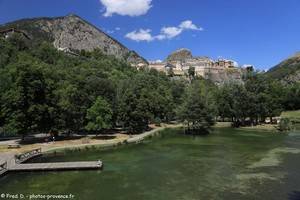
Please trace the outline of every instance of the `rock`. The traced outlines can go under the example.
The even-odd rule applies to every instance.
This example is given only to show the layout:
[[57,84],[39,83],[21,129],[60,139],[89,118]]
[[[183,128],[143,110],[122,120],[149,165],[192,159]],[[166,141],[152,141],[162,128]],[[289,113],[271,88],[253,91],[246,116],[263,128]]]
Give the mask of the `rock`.
[[167,62],[178,61],[185,61],[185,60],[193,58],[191,51],[188,49],[183,48],[178,50],[177,50],[169,55],[166,60]]

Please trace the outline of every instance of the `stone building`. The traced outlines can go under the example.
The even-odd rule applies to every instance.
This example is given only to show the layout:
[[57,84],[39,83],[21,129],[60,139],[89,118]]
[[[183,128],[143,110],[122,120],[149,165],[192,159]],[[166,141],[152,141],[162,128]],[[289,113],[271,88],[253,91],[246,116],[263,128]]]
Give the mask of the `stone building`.
[[233,68],[235,67],[234,62],[235,61],[223,59],[219,59],[215,62],[215,66],[217,67],[228,68]]
[[188,71],[192,66],[195,70],[195,74],[196,76],[211,80],[217,84],[221,84],[227,81],[232,81],[230,80],[238,81],[242,81],[242,69],[236,66],[235,61],[223,59],[214,60],[208,57],[193,57],[191,52],[186,49],[181,49],[176,51],[170,55],[168,57],[165,61],[161,62],[150,62],[149,67],[166,73],[167,74],[171,74],[174,76],[188,76]]

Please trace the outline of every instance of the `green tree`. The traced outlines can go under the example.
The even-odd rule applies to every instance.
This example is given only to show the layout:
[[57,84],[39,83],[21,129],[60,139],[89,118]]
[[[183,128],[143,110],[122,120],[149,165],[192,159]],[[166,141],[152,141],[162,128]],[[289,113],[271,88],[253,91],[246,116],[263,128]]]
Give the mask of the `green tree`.
[[300,108],[300,83],[294,83],[296,84],[286,86],[286,88],[283,92],[283,103],[284,109],[289,110],[299,110]]
[[128,128],[129,131],[134,133],[143,131],[147,129],[150,121],[153,117],[150,106],[151,104],[151,100],[152,99],[148,98],[149,94],[146,89],[138,88],[138,85],[133,85],[133,82],[129,81],[124,82],[124,87],[122,86],[118,92],[118,121],[122,124],[124,128]]
[[190,66],[188,70],[188,75],[190,79],[194,79],[195,75],[195,67]]
[[86,117],[88,121],[88,124],[86,125],[86,129],[90,131],[100,131],[104,129],[107,129],[112,127],[112,111],[111,106],[106,100],[101,97],[98,97],[95,102],[87,111],[87,115]]
[[209,133],[210,129],[214,125],[215,121],[214,120],[216,111],[214,102],[212,96],[206,87],[202,82],[198,81],[194,81],[192,85],[188,89],[185,95],[183,103],[179,109],[178,112],[179,119],[187,124],[189,132],[197,134]]
[[11,70],[9,74],[12,82],[11,86],[2,94],[1,99],[2,104],[1,109],[2,116],[4,116],[5,122],[4,129],[8,132],[19,134],[24,138],[26,134],[38,131],[46,131],[49,127],[47,121],[47,116],[49,116],[49,112],[50,108],[47,104],[46,93],[49,93],[48,89],[43,72],[42,71],[38,64],[30,61],[20,61],[14,65],[10,65]]
[[228,83],[224,85],[220,87],[219,87],[215,95],[216,103],[219,116],[222,118],[222,121],[225,121],[226,118],[229,118],[232,122],[234,119],[234,111],[233,104],[235,100],[234,99],[233,90],[235,86],[231,83]]
[[283,132],[284,131],[288,131],[292,129],[292,124],[290,120],[291,119],[286,118],[282,118],[279,123],[278,129]]

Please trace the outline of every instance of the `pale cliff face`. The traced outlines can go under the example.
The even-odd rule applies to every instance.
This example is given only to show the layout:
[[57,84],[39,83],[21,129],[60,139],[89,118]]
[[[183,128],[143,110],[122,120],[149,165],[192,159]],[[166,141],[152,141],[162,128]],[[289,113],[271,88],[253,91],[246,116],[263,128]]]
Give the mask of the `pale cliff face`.
[[118,58],[122,58],[130,51],[125,47],[118,43],[101,31],[87,23],[80,18],[72,15],[54,20],[50,23],[45,24],[53,34],[54,38],[54,42],[53,43],[56,48],[67,48],[71,49],[91,51],[97,48],[101,49],[101,50],[109,55],[114,55]]

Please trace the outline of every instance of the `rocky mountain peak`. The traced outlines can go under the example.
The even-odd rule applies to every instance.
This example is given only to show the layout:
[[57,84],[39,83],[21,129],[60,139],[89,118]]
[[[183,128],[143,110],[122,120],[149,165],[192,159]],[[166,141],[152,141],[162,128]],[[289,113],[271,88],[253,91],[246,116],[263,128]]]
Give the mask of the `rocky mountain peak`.
[[64,17],[50,18],[43,18],[25,19],[17,21],[0,26],[0,31],[10,28],[14,28],[25,32],[35,41],[47,41],[52,43],[58,49],[63,50],[67,49],[71,51],[81,51],[79,50],[91,51],[95,49],[100,49],[104,54],[108,55],[112,55],[119,59],[122,59],[134,65],[143,64],[147,65],[148,64],[146,60],[133,51],[132,51],[127,48],[122,44],[98,28],[75,14],[70,14]]
[[167,58],[168,63],[169,62],[174,61],[185,61],[187,59],[193,58],[192,54],[190,50],[185,48],[180,48],[182,49],[179,49],[170,54]]

